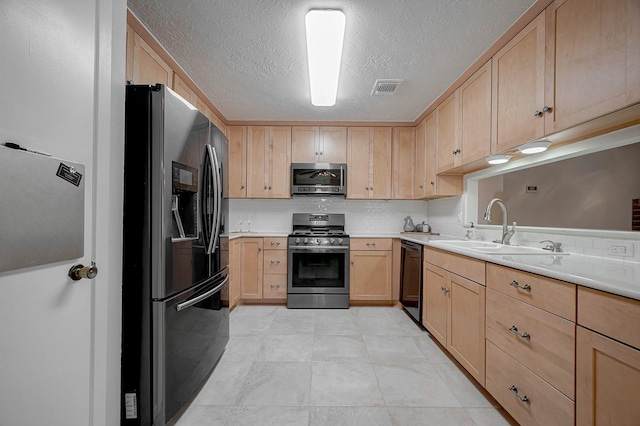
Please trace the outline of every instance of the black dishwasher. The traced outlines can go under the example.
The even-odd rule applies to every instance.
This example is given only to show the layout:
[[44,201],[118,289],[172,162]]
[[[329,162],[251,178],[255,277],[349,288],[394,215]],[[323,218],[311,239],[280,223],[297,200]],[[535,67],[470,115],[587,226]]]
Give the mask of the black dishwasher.
[[422,246],[423,245],[403,240],[401,244],[401,263],[402,267],[401,271],[400,290],[400,302],[404,309],[417,323],[421,325],[422,309],[421,310],[422,302]]

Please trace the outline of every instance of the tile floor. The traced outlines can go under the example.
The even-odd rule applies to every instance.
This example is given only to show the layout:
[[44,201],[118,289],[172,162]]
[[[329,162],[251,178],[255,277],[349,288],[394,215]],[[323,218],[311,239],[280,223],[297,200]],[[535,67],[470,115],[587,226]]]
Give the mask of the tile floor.
[[239,306],[230,315],[231,339],[217,367],[193,399],[172,422],[173,426],[244,425],[332,425],[471,425],[506,425],[514,423],[484,391],[462,372],[461,368],[444,353],[442,349],[401,310],[391,307],[353,307],[347,310],[289,310],[282,306]]

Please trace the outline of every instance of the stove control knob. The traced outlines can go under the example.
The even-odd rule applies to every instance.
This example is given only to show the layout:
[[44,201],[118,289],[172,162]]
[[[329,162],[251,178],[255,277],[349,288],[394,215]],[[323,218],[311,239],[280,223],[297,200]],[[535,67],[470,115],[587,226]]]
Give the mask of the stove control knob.
[[300,238],[296,238],[295,241],[296,244],[299,244],[301,240]]
[[343,239],[342,238],[338,238],[338,243],[340,246],[343,242]]
[[321,243],[320,244],[320,239],[316,239],[316,245],[320,245]]
[[309,242],[308,238],[304,238],[303,243],[306,244]]
[[334,244],[335,240],[334,238],[330,238],[329,242],[331,243],[329,244]]

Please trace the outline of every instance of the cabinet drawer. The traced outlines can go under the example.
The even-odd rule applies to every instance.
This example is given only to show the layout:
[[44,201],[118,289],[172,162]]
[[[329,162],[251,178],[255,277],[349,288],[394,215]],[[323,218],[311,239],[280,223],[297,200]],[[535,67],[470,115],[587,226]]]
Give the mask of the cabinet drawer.
[[350,250],[358,251],[375,250],[392,250],[392,239],[370,238],[354,238],[350,240]]
[[[486,351],[486,388],[491,394],[519,424],[527,425],[531,424],[544,425],[574,425],[574,402],[539,377],[492,343],[487,340]],[[521,400],[526,396],[526,401]]]
[[286,299],[287,295],[287,275],[265,274],[263,277],[263,299]]
[[578,292],[578,324],[613,338],[636,348],[640,348],[640,332],[637,327],[640,322],[640,301],[623,297],[584,287],[579,287]]
[[287,250],[264,250],[264,259],[263,272],[266,274],[287,274]]
[[265,237],[264,240],[263,246],[265,250],[278,249],[283,250],[287,250],[287,237]]
[[[575,323],[569,321],[495,291],[488,289],[486,300],[486,338],[569,397],[575,400]],[[526,333],[527,338],[521,337]]]
[[481,284],[485,285],[485,262],[480,260],[471,258],[448,252],[425,247],[424,252],[424,261],[432,264]]
[[560,316],[574,322],[576,318],[576,285],[494,264],[487,263],[487,287]]

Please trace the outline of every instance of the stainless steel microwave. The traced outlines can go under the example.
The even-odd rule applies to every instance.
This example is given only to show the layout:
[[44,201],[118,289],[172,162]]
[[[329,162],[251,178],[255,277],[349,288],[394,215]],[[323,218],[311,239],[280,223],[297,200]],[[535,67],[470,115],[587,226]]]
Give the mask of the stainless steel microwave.
[[291,194],[295,196],[303,195],[310,196],[326,196],[330,195],[341,196],[346,196],[346,164],[332,163],[292,163],[291,168]]

